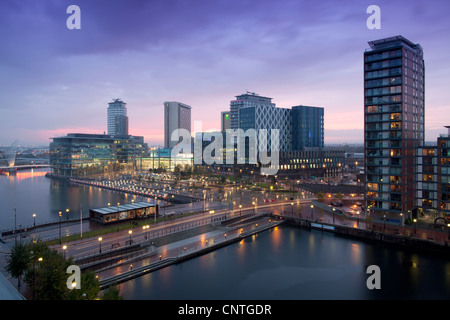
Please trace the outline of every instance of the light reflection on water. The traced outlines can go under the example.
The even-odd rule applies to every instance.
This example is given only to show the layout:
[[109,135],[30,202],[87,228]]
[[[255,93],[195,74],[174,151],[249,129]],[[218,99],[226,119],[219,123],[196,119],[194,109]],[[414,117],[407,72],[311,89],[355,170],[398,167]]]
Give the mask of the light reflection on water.
[[[384,247],[377,243],[367,243],[337,236],[325,232],[304,230],[285,226],[268,232],[259,233],[256,238],[248,238],[213,252],[166,268],[121,284],[120,288],[125,299],[218,299],[284,299],[288,300],[315,299],[348,299],[352,300],[367,299],[450,299],[450,259],[428,254],[417,253],[388,246]],[[369,290],[366,286],[366,281],[369,276],[366,272],[367,266],[377,264],[381,270],[381,290]],[[152,281],[148,281],[147,277],[151,277]]]
[[20,170],[13,174],[0,175],[0,230],[10,229],[14,228],[15,222],[15,212],[17,225],[29,226],[33,225],[33,213],[36,213],[36,225],[45,222],[60,220],[57,212],[69,209],[69,217],[76,215],[78,218],[82,210],[83,216],[87,216],[89,208],[97,208],[106,206],[108,202],[111,203],[125,203],[130,202],[133,196],[126,196],[120,193],[106,190],[73,184],[44,177],[49,169],[33,169],[31,170]]

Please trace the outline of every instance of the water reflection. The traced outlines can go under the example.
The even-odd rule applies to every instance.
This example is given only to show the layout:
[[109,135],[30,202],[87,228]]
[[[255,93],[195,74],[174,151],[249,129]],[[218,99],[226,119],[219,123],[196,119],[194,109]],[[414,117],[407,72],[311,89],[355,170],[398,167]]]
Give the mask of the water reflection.
[[[275,231],[261,233],[255,239],[249,238],[220,249],[212,253],[180,263],[152,273],[152,284],[146,279],[147,275],[132,280],[132,286],[126,283],[120,285],[122,293],[126,299],[295,299],[450,299],[450,259],[434,255],[422,254],[387,246],[338,237],[332,234],[286,227],[282,227]],[[369,290],[366,286],[367,276],[366,271],[367,265],[377,264],[381,268],[382,290]]]
[[36,213],[36,224],[59,220],[59,211],[64,212],[63,220],[68,218],[64,210],[69,209],[69,218],[78,218],[81,213],[84,217],[88,215],[89,208],[97,208],[106,206],[108,202],[113,203],[123,203],[131,201],[132,197],[125,198],[124,194],[105,190],[78,185],[73,185],[64,181],[55,180],[45,177],[49,169],[34,169],[30,170],[17,171],[15,174],[0,175],[0,230],[15,228],[15,217],[17,225],[30,226],[34,224],[33,213]]

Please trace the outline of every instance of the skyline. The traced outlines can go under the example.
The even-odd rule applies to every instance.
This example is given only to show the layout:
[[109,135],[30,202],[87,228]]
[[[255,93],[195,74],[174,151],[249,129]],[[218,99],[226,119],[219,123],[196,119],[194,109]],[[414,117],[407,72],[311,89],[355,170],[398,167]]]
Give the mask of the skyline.
[[[425,141],[434,141],[450,122],[448,110],[450,103],[449,81],[450,62],[448,58],[450,26],[446,14],[450,9],[450,4],[437,1],[420,2],[350,1],[338,5],[331,1],[280,1],[276,3],[269,1],[117,1],[99,4],[86,1],[59,1],[41,6],[29,1],[7,1],[0,3],[0,31],[4,44],[0,50],[0,110],[0,145],[9,145],[18,138],[20,144],[48,145],[50,138],[73,133],[102,133],[107,131],[107,104],[117,97],[127,103],[130,135],[141,135],[149,145],[164,144],[163,101],[177,101],[192,106],[192,121],[202,121],[204,130],[220,129],[221,111],[228,111],[230,102],[236,96],[249,91],[272,98],[277,107],[288,108],[297,105],[309,105],[325,108],[325,144],[344,143],[363,143],[364,110],[363,71],[363,55],[369,41],[399,35],[423,46],[425,63]],[[66,26],[66,7],[76,3],[81,9],[81,30],[69,30]],[[381,9],[381,30],[370,30],[366,27],[367,7],[376,3]]]

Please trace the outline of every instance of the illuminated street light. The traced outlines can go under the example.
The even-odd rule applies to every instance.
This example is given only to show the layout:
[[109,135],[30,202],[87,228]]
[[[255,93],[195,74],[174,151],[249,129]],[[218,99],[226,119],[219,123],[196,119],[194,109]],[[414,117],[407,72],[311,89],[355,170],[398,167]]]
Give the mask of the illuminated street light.
[[33,216],[34,222],[34,227],[36,224],[35,223],[36,213],[33,213],[32,218]]
[[61,222],[62,213],[60,210],[58,214],[60,219],[59,228],[59,240],[60,244],[62,243],[61,236],[61,226],[62,220]]
[[98,239],[99,243],[99,253],[101,253],[101,243],[103,239],[101,238],[103,237],[99,237]]
[[145,236],[146,241],[148,238],[148,230],[150,227],[150,225],[144,225],[143,228],[143,230],[147,230],[147,232]]

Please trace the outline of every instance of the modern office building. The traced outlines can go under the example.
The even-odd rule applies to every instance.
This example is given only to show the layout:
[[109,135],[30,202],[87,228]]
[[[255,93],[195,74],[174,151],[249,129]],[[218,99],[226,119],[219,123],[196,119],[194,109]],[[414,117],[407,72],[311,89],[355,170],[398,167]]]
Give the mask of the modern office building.
[[313,150],[308,150],[285,152],[281,152],[280,154],[278,175],[283,176],[290,176],[300,178],[322,177],[326,179],[331,178],[336,178],[341,176],[345,160],[345,152],[342,150],[332,150],[317,149]]
[[231,128],[230,123],[230,112],[228,111],[224,111],[226,112],[221,112],[221,131],[226,131],[226,130]]
[[[291,109],[281,108],[269,105],[264,105],[254,106],[250,105],[248,106],[239,107],[239,128],[245,131],[249,129],[254,129],[258,135],[258,146],[266,146],[268,151],[272,151],[272,149],[280,151],[291,151],[291,134],[292,130]],[[279,133],[279,138],[272,141],[272,130],[277,129]],[[260,135],[261,128],[267,130],[267,135]]]
[[436,145],[430,146],[422,146],[418,148],[417,180],[416,182],[417,188],[416,192],[417,202],[417,218],[429,218],[433,219],[450,217],[450,126],[446,126],[449,130],[448,134],[441,134],[437,139]]
[[99,134],[90,134],[72,133],[62,137],[55,137],[50,144],[50,164],[53,174],[60,176],[70,176],[81,177],[101,173],[116,172],[125,169],[141,169],[142,163],[142,159],[148,157],[148,147],[141,136],[129,136],[125,138],[115,138],[111,135]]
[[[172,148],[180,142],[181,138],[180,136],[176,135],[172,137],[174,130],[179,129],[186,129],[191,135],[191,106],[178,102],[170,101],[172,102],[164,102],[164,148]],[[175,141],[172,141],[172,138],[174,138]]]
[[[125,129],[127,133],[123,135],[128,135],[128,125],[127,110],[126,103],[119,99],[114,99],[114,102],[108,103],[107,116],[107,134],[112,136],[116,136],[116,135],[125,133]],[[126,122],[126,128],[124,127]]]
[[128,117],[123,115],[116,115],[115,118],[115,126],[114,130],[115,132],[114,136],[117,137],[126,137],[129,135],[128,130]]
[[230,101],[230,129],[236,129],[240,128],[239,109],[245,107],[259,107],[263,106],[271,108],[275,107],[274,103],[271,102],[272,98],[264,97],[252,92],[248,92],[241,95],[236,96],[235,100]]
[[424,145],[424,68],[423,50],[419,44],[415,44],[401,36],[388,38],[369,42],[370,49],[364,52],[364,104],[365,164],[364,168],[366,176],[365,183],[365,207],[373,211],[394,219],[406,215],[410,217],[416,207],[416,176],[418,147]]
[[324,148],[324,108],[307,106],[294,106],[292,109],[292,151],[300,151],[315,148]]

